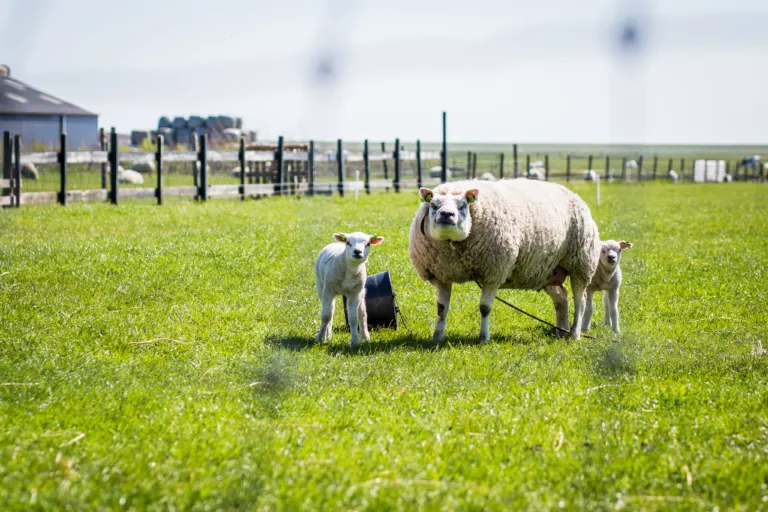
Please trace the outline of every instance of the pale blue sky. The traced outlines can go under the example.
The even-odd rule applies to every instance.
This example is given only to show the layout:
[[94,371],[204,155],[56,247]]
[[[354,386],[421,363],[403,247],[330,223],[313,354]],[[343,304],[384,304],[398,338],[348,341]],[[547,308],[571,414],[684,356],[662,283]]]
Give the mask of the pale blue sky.
[[[441,112],[449,112],[449,139],[456,141],[567,143],[768,143],[768,1],[712,0],[459,1],[285,0],[279,2],[187,0],[183,2],[80,0],[0,0],[0,62],[9,64],[15,77],[99,114],[103,124],[125,132],[135,128],[154,128],[159,116],[227,114],[244,117],[247,128],[258,130],[262,137],[372,139],[439,140]],[[618,44],[621,24],[628,17],[637,19],[639,48],[624,51]],[[327,59],[329,73],[316,72]]]

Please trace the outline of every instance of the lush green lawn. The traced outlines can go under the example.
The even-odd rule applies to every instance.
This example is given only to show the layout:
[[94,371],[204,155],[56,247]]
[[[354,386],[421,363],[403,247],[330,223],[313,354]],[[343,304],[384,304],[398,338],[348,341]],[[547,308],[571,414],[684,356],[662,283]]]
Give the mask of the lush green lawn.
[[[170,202],[162,207],[146,204],[46,206],[0,211],[0,509],[249,509],[320,510],[569,508],[574,509],[768,509],[768,359],[754,354],[759,339],[768,348],[768,188],[764,185],[603,185],[603,205],[595,209],[592,185],[577,183],[575,187],[590,203],[603,236],[635,242],[622,261],[625,278],[620,305],[623,335],[616,340],[607,329],[593,328],[599,339],[574,342],[553,337],[548,329],[500,305],[491,313],[492,342],[478,345],[478,289],[470,284],[455,287],[445,344],[429,342],[435,314],[434,291],[414,273],[407,258],[407,233],[417,204],[415,191],[360,198],[271,199],[256,201]],[[317,252],[339,231],[361,230],[385,235],[384,245],[372,249],[368,272],[390,269],[403,310],[415,331],[373,331],[371,343],[351,351],[338,306],[332,343],[313,345],[321,305],[314,294],[312,267]],[[504,291],[500,295],[547,319],[555,315],[544,293]],[[603,323],[599,302],[592,325]]]

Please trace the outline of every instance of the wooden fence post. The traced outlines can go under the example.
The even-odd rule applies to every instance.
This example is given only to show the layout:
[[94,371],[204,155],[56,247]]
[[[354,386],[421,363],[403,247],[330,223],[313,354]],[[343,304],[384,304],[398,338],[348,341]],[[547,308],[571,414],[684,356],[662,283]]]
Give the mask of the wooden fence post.
[[657,177],[658,159],[658,155],[654,155],[653,165],[652,178],[655,181]]
[[[11,180],[12,156],[12,140],[10,131],[4,131],[3,136],[3,161],[2,178],[5,180]],[[0,197],[8,195],[7,194],[12,190],[9,188],[0,188]]]
[[283,136],[278,136],[278,147],[275,156],[275,160],[277,168],[276,173],[276,182],[274,185],[274,191],[275,195],[282,195],[284,178],[284,140]]
[[642,180],[643,168],[643,155],[640,155],[637,164],[638,162],[638,181]]
[[416,140],[416,150],[417,172],[417,186],[420,190],[423,184],[422,168],[421,153],[421,149],[420,140]]
[[472,171],[472,178],[476,178],[477,172],[477,152],[473,152]]
[[119,191],[118,168],[118,150],[119,152],[115,127],[111,127],[110,134],[109,160],[110,162],[110,197],[112,205],[118,205]]
[[370,194],[370,171],[369,148],[369,143],[368,139],[365,139],[364,144],[364,151],[363,155],[364,161],[364,183],[366,194]]
[[198,159],[200,163],[200,181],[199,196],[202,201],[207,201],[208,197],[208,176],[207,153],[207,135],[202,133],[199,137],[199,145],[200,149],[198,153]]
[[626,179],[626,167],[627,159],[626,157],[622,157],[622,158],[621,179],[624,180]]
[[500,160],[499,175],[499,179],[503,179],[504,177],[504,160],[505,156],[503,150],[500,154]]
[[12,195],[15,195],[15,204],[16,208],[20,208],[21,200],[21,164],[20,159],[21,137],[19,134],[14,134],[14,157],[13,180]]
[[567,155],[566,164],[566,180],[568,183],[571,179],[571,155],[569,154]]
[[[107,174],[107,164],[102,162],[101,167],[101,188],[106,190],[108,185]],[[105,130],[102,126],[99,130],[99,147],[100,151],[106,151],[107,146]]]
[[308,177],[309,183],[308,188],[308,192],[310,196],[314,196],[315,186],[315,173],[314,160],[315,154],[314,145],[314,141],[310,139],[309,144],[308,163],[307,161],[308,169]]
[[195,201],[200,200],[200,196],[199,192],[200,188],[200,174],[199,151],[199,144],[198,139],[195,132],[192,132],[191,139],[192,150],[199,155],[194,165],[193,174],[193,179],[197,192],[195,196]]
[[156,196],[158,205],[163,205],[163,154],[164,136],[158,133],[156,141],[157,150],[156,151],[155,156],[157,171],[157,179]]
[[472,152],[468,150],[467,155],[467,160],[466,175],[466,179],[468,179],[471,177],[472,161]]
[[[388,163],[386,158],[382,162],[384,177],[385,180],[388,180]],[[382,152],[386,152],[386,143],[382,141],[381,146],[381,150]],[[387,186],[387,190],[388,192],[388,188]]]
[[238,158],[240,167],[240,179],[239,192],[242,200],[246,200],[246,192],[245,190],[247,167],[245,149],[245,137],[241,135],[238,154]]
[[590,154],[588,157],[588,164],[587,168],[588,170],[592,170],[593,160],[593,155]]
[[447,118],[446,113],[444,110],[442,113],[442,141],[441,164],[441,182],[445,184],[448,180],[448,164],[447,141]]
[[59,201],[62,206],[67,206],[67,138],[66,133],[60,133],[60,149],[58,157],[60,172],[60,184]]
[[526,155],[526,162],[525,175],[527,178],[530,174],[530,155],[528,152]]
[[[342,139],[337,139],[337,160],[338,178],[337,189],[341,197],[345,196],[344,195],[344,169],[343,146]],[[384,143],[381,145],[384,146]]]
[[605,169],[604,173],[605,173],[604,179],[607,181],[609,179],[610,161],[610,156],[606,154],[605,163]]
[[395,150],[393,155],[395,160],[394,179],[394,184],[393,182],[395,192],[400,192],[401,167],[400,150],[400,142],[399,138],[395,138]]
[[547,154],[545,154],[545,180],[548,181],[549,181],[550,170],[549,165],[549,155]]
[[513,148],[513,177],[516,178],[518,177],[518,145],[514,143]]
[[681,182],[684,180],[685,164],[685,159],[683,158],[681,158],[680,167],[680,180]]

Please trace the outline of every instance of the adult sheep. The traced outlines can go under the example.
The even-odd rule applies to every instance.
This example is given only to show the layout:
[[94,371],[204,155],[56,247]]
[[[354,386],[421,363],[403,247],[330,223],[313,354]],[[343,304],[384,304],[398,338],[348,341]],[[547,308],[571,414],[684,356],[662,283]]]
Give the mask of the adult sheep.
[[437,321],[433,338],[438,341],[443,339],[453,283],[476,281],[482,288],[479,308],[481,316],[480,340],[490,340],[489,323],[493,301],[499,288],[545,290],[554,302],[557,328],[568,330],[568,296],[563,284],[566,273],[570,275],[575,309],[570,331],[573,338],[579,339],[584,308],[584,292],[596,270],[600,252],[599,234],[588,207],[581,198],[561,185],[522,178],[492,182],[473,180],[442,184],[433,190],[420,188],[422,202],[411,225],[409,251],[411,262],[422,279],[431,283],[437,290]]

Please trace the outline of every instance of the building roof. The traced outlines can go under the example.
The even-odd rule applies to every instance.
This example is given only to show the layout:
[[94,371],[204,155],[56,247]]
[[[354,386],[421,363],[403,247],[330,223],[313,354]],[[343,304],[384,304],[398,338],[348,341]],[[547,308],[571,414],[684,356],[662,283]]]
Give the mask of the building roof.
[[0,74],[0,114],[33,115],[55,115],[78,116],[95,116],[97,115],[51,95],[42,92],[14,78]]

